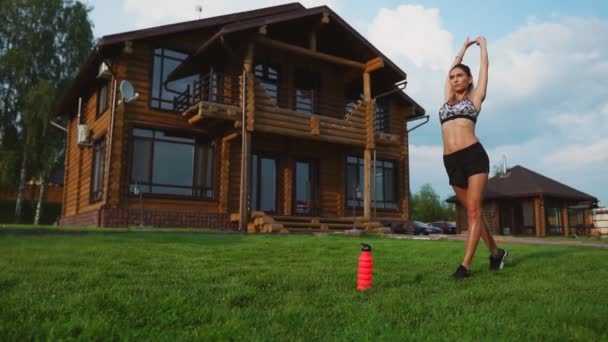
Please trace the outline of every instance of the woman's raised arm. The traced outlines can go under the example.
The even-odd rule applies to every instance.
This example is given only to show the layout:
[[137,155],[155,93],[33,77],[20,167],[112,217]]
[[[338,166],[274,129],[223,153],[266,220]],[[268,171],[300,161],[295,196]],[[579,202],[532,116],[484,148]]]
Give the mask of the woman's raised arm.
[[463,58],[466,51],[468,47],[477,42],[477,40],[470,40],[468,36],[465,41],[459,52],[455,57],[449,69],[448,70],[448,74],[446,78],[444,89],[444,102],[447,102],[453,99],[454,95],[455,95],[450,84],[449,74],[452,68],[456,65],[462,63]]
[[487,45],[485,37],[481,36],[475,41],[480,47],[480,65],[479,74],[478,78],[477,85],[474,89],[471,95],[472,99],[479,111],[481,107],[481,103],[485,100],[486,96],[488,80],[489,59],[488,58]]

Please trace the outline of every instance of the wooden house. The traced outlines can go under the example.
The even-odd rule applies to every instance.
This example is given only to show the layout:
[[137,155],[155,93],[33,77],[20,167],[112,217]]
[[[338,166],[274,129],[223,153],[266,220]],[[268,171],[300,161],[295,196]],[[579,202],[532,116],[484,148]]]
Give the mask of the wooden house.
[[56,114],[69,116],[64,201],[61,225],[207,227],[256,231],[285,231],[342,229],[354,227],[373,229],[381,218],[408,219],[409,202],[408,141],[407,122],[424,116],[424,110],[404,92],[406,74],[327,6],[305,9],[299,2],[251,11],[106,36],[99,41],[82,67]]
[[[493,234],[508,235],[530,235],[538,237],[579,234],[587,235],[592,227],[591,210],[598,202],[597,198],[582,192],[521,166],[517,165],[509,169],[503,174],[495,176],[489,179],[484,195],[483,214]],[[446,201],[456,204],[456,213],[457,229],[461,232],[467,230],[467,212],[454,195]]]

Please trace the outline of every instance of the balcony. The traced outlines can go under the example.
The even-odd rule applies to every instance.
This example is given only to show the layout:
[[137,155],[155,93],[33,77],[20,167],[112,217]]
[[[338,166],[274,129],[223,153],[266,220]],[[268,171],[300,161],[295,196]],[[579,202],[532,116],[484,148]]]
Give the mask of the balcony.
[[194,81],[184,92],[174,97],[173,103],[174,111],[185,117],[190,117],[190,123],[196,122],[205,117],[211,117],[217,119],[231,119],[236,120],[239,112],[242,100],[241,95],[241,77],[239,76],[215,72],[211,72]]
[[282,87],[264,81],[256,77],[255,84],[255,129],[259,131],[308,139],[357,146],[364,146],[366,142],[366,133],[365,114],[368,103],[361,100],[352,100],[345,97],[331,96],[314,90],[310,90]]

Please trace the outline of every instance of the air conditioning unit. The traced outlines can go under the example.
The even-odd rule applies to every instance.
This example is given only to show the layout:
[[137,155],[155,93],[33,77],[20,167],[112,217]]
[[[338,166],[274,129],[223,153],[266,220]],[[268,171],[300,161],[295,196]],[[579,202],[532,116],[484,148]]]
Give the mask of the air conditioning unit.
[[91,135],[90,128],[85,124],[79,124],[78,127],[78,131],[77,142],[79,146],[91,146]]

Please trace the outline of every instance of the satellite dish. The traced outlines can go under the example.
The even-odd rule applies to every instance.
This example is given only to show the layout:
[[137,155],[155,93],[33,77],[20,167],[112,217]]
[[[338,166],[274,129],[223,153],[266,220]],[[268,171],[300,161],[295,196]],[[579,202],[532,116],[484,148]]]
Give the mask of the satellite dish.
[[128,103],[138,98],[139,94],[135,92],[135,90],[133,86],[130,82],[126,80],[122,80],[120,84],[121,99],[120,102]]

